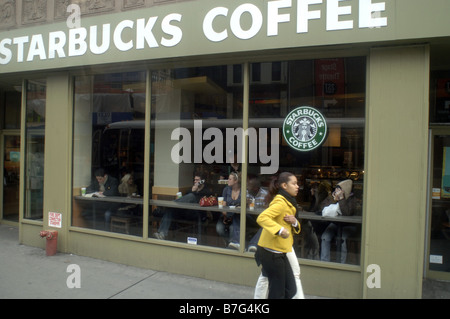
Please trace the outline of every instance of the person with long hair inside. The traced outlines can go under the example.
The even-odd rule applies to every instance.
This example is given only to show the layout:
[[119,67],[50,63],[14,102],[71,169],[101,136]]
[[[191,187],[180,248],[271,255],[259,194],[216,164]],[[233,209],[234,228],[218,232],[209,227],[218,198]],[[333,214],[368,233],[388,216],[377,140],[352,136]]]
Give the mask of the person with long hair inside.
[[298,192],[299,187],[295,175],[289,172],[283,172],[272,180],[269,188],[268,199],[270,202],[269,207],[262,212],[257,218],[257,222],[263,229],[259,240],[255,258],[258,265],[262,265],[262,272],[264,276],[268,278],[269,284],[268,299],[290,299],[296,294],[297,290],[296,284],[293,272],[286,254],[292,251],[293,241],[293,233],[300,234],[300,224],[295,217],[298,209],[298,205],[295,198]]

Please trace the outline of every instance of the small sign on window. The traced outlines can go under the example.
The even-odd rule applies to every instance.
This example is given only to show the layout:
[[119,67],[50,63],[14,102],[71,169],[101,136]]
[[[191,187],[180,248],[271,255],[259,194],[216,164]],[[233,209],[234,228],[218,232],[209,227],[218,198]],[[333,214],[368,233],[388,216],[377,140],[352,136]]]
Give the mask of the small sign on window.
[[430,263],[439,264],[443,264],[443,256],[439,255],[430,255]]
[[188,244],[197,245],[197,238],[193,237],[187,237],[187,242]]
[[439,188],[432,188],[432,199],[440,199],[441,189]]

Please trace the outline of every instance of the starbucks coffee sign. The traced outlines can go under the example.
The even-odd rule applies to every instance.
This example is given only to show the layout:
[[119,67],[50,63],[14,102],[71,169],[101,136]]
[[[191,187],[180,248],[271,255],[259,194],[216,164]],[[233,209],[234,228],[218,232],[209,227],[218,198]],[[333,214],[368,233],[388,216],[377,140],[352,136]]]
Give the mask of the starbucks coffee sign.
[[291,148],[300,151],[310,151],[320,146],[325,140],[327,133],[327,125],[324,116],[317,110],[308,106],[301,106],[291,111],[284,120],[283,127],[283,135],[285,140]]
[[[179,58],[217,54],[245,52],[252,50],[265,50],[295,48],[346,43],[347,39],[358,42],[370,42],[372,33],[377,42],[390,33],[388,22],[411,6],[412,0],[407,1],[359,0],[348,1],[336,0],[273,0],[269,1],[253,0],[237,0],[231,1],[209,0],[186,1],[170,4],[93,16],[84,11],[86,6],[75,4],[85,2],[102,3],[107,1],[60,1],[58,5],[58,17],[68,16],[66,22],[56,18],[54,23],[5,28],[2,20],[8,20],[4,8],[0,20],[0,74],[14,72],[73,67],[154,59]],[[0,5],[6,7],[12,1],[1,0]],[[409,26],[400,25],[398,29],[407,30]],[[363,32],[361,36],[350,36],[356,33]],[[35,1],[21,1],[28,4]],[[409,20],[403,16],[402,21]],[[330,32],[336,32],[334,37]]]

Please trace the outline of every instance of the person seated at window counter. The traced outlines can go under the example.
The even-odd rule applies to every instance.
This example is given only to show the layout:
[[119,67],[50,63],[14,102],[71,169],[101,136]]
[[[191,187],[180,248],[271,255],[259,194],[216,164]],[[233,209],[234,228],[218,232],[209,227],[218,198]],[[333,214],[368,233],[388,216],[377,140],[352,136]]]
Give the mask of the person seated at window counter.
[[122,177],[121,182],[122,183],[118,186],[118,190],[121,196],[124,196],[131,197],[139,195],[138,192],[138,188],[136,184],[134,182],[134,178],[132,174],[131,173],[127,173]]
[[[201,218],[204,212],[186,209],[170,208],[163,208],[162,211],[162,218],[160,226],[157,232],[154,233],[154,237],[158,239],[164,240],[167,238],[168,234],[171,224],[174,219],[181,220],[198,220],[199,214]],[[176,202],[185,203],[199,203],[200,199],[204,196],[211,196],[212,194],[211,189],[206,182],[206,177],[203,173],[199,173],[194,176],[194,183],[190,192],[187,193],[183,196],[175,200]]]
[[260,178],[256,175],[248,175],[247,182],[247,205],[250,206],[253,201],[255,209],[259,208],[263,208],[267,206],[266,199],[268,192],[267,190],[261,187],[261,183]]
[[[266,198],[268,194],[267,190],[261,188],[261,183],[259,177],[255,175],[248,175],[247,182],[247,207],[254,205],[254,209],[262,208],[266,207]],[[248,251],[251,252],[256,252],[257,244],[262,230],[259,226],[256,221],[256,215],[251,214],[247,211],[246,217],[247,225],[247,229],[257,229],[256,233],[252,237],[249,242]],[[239,250],[240,246],[239,242],[240,232],[240,214],[235,214],[232,223],[232,229],[233,229],[231,241],[228,247]]]
[[[99,197],[110,196],[119,196],[118,185],[118,180],[112,176],[106,173],[103,168],[99,168],[94,171],[95,178],[87,188],[86,191],[87,194],[94,194]],[[118,206],[117,204],[109,203],[96,203],[96,208],[101,209],[105,211],[105,229],[108,229],[110,223],[111,215],[117,208]]]
[[[118,187],[119,195],[125,197],[139,197],[137,185],[134,182],[134,178],[132,174],[127,173],[121,178],[121,183]],[[132,215],[137,212],[137,204],[121,204],[117,211],[117,215],[120,216],[128,217]]]
[[[352,180],[348,179],[338,183],[332,195],[334,202],[338,204],[339,209],[344,216],[360,215],[361,212],[357,209],[356,199],[352,192],[353,184]],[[330,261],[330,245],[331,241],[336,235],[338,231],[338,225],[335,223],[329,223],[321,237],[321,261]],[[341,254],[339,262],[345,264],[347,256],[347,247],[346,242],[349,237],[357,232],[358,226],[351,224],[344,224],[346,225],[341,225],[342,229],[341,242],[340,244]]]
[[95,179],[92,180],[90,185],[86,189],[86,194],[96,193],[100,195],[107,196],[119,196],[118,189],[118,181],[115,177],[111,176],[102,168],[99,168],[94,171]]
[[325,181],[321,181],[323,182],[317,183],[317,182],[311,185],[311,200],[310,205],[307,211],[316,213],[317,214],[321,214],[323,208],[329,205],[334,202],[331,192],[332,188],[330,184]]
[[[318,239],[328,225],[328,222],[319,221],[303,219],[301,220],[302,234],[304,241],[304,249],[305,251],[303,256],[308,259],[320,260],[320,247]],[[317,214],[321,214],[324,207],[325,207],[335,202],[331,194],[331,186],[327,181],[322,181],[319,183],[313,183],[310,190],[311,194],[311,202],[309,208],[305,211]]]
[[[230,206],[239,207],[241,200],[241,193],[240,174],[235,172],[229,174],[227,185],[223,190],[222,195],[224,201],[226,206]],[[234,230],[232,226],[233,219],[234,213],[228,212],[222,212],[222,216],[220,216],[218,221],[216,225],[216,231],[221,237],[225,239],[227,246],[230,240],[233,236]]]

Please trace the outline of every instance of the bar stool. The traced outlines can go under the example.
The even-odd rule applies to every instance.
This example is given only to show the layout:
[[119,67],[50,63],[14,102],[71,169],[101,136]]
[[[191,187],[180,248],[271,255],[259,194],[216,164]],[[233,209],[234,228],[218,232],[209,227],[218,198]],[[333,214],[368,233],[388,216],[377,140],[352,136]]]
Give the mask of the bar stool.
[[130,217],[122,217],[112,216],[111,219],[110,231],[112,232],[116,231],[123,232],[127,234],[129,234],[130,229],[131,219]]

